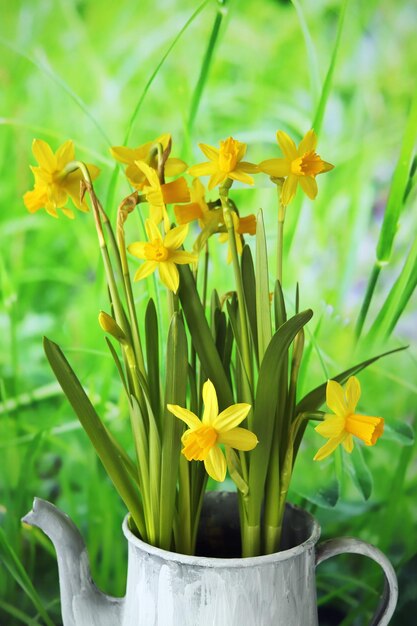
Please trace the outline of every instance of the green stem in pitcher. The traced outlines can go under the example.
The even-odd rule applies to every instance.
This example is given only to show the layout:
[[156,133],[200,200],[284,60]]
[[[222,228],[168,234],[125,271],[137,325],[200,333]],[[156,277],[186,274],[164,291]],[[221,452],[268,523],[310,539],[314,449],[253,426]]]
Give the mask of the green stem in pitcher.
[[253,380],[251,354],[248,328],[247,315],[239,256],[236,244],[234,224],[232,214],[234,210],[229,201],[228,197],[228,193],[233,181],[228,178],[219,189],[220,198],[222,206],[225,225],[227,229],[235,278],[236,288],[238,299],[238,309],[240,324],[242,348],[242,362],[246,377],[243,381],[243,389],[246,387],[245,396],[245,400],[252,404]]

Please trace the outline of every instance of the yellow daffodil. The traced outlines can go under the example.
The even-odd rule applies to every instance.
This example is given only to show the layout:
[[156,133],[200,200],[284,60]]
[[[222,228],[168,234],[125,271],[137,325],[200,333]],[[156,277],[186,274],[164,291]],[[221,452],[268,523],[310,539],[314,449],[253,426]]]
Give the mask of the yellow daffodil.
[[213,383],[208,379],[203,386],[204,411],[202,421],[192,412],[177,405],[167,405],[168,410],[187,424],[188,428],[182,436],[182,442],[184,446],[182,453],[189,461],[193,460],[204,461],[206,471],[213,479],[219,482],[224,481],[226,474],[226,458],[218,445],[222,444],[243,451],[253,450],[258,442],[256,435],[248,430],[237,426],[247,417],[252,405],[241,403],[232,405],[219,414],[217,396]]
[[320,448],[313,460],[322,460],[333,452],[341,443],[347,452],[351,453],[354,445],[353,436],[358,437],[368,446],[374,445],[383,432],[384,420],[380,417],[373,417],[355,413],[356,406],[359,400],[361,392],[360,384],[357,378],[353,376],[348,379],[345,392],[340,384],[332,380],[327,381],[326,400],[328,406],[335,414],[325,414],[325,419],[314,429],[321,435],[330,440]]
[[[243,245],[242,240],[242,235],[247,234],[254,235],[256,232],[256,218],[253,214],[243,217],[239,217],[236,212],[232,212],[232,217],[234,225],[235,238],[237,250],[239,255],[242,254]],[[220,234],[219,240],[221,243],[225,243],[229,241],[229,234],[227,231]],[[230,245],[229,245],[227,262],[230,263],[232,260],[232,253]]]
[[[130,148],[121,146],[113,147],[110,150],[113,157],[120,162],[127,165],[125,173],[130,183],[135,189],[142,190],[145,185],[150,183],[142,169],[137,166],[137,161],[145,161],[152,169],[157,170],[158,162],[157,150],[152,150],[156,145],[160,144],[164,153],[170,145],[171,141],[171,134],[164,134],[151,141],[146,143],[136,148]],[[165,163],[165,176],[169,177],[173,177],[183,172],[187,169],[187,164],[180,159],[169,157]]]
[[174,211],[178,224],[184,224],[189,223],[197,219],[202,229],[209,224],[215,222],[219,225],[223,223],[223,212],[221,208],[214,209],[210,209],[205,198],[205,189],[199,178],[194,178],[190,188],[190,203],[181,205],[174,205]]
[[186,252],[179,249],[182,245],[187,235],[189,225],[179,226],[169,230],[163,238],[157,226],[152,220],[147,219],[145,225],[148,238],[148,242],[135,242],[128,246],[128,251],[136,257],[145,261],[137,271],[134,277],[135,281],[141,280],[149,275],[158,268],[159,274],[162,281],[170,290],[176,293],[179,286],[179,274],[176,264],[187,264],[196,262],[198,258],[196,254]]
[[[37,167],[30,166],[35,178],[34,189],[25,193],[23,198],[26,208],[32,213],[44,208],[48,214],[54,217],[58,217],[58,208],[69,218],[73,218],[74,214],[71,210],[65,207],[69,195],[77,208],[82,211],[88,211],[88,206],[85,200],[81,201],[80,196],[80,183],[83,178],[79,169],[67,174],[64,168],[75,159],[74,145],[71,139],[62,144],[55,153],[45,141],[34,139],[32,146],[33,154],[38,163]],[[99,170],[96,166],[88,164],[87,167],[92,180],[98,176]]]
[[143,195],[145,195],[150,207],[150,218],[158,225],[163,219],[166,232],[169,229],[170,223],[166,207],[166,204],[170,204],[176,202],[188,202],[190,199],[190,193],[184,177],[181,177],[172,182],[161,184],[157,172],[143,161],[136,161],[136,165],[139,171],[143,172],[146,181],[142,188]]
[[198,144],[204,154],[210,161],[190,167],[188,171],[192,176],[199,176],[210,175],[208,187],[209,190],[222,183],[228,178],[250,184],[254,183],[253,178],[248,173],[257,173],[259,170],[257,165],[242,160],[246,152],[247,145],[234,139],[230,136],[227,140],[220,141],[220,149],[204,144]]
[[315,152],[317,144],[317,136],[313,130],[309,130],[304,137],[297,148],[293,140],[283,131],[277,131],[277,141],[285,158],[272,159],[266,160],[259,164],[259,169],[263,172],[275,178],[285,178],[282,188],[281,195],[281,201],[284,206],[288,205],[295,195],[298,183],[309,198],[314,200],[318,191],[316,179],[317,175],[333,169],[333,165],[322,160],[320,156]]

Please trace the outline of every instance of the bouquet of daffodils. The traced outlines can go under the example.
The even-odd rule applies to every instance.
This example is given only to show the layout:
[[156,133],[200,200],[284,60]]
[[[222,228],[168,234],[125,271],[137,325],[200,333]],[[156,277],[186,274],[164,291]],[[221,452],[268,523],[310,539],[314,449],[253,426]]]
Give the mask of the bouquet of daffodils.
[[[314,457],[319,462],[341,445],[350,454],[356,437],[371,447],[383,433],[383,419],[355,413],[361,390],[356,374],[376,358],[359,363],[301,397],[297,395],[297,382],[304,349],[304,327],[312,317],[312,310],[299,311],[297,294],[294,316],[289,316],[282,288],[282,254],[286,212],[299,187],[312,200],[317,194],[317,176],[334,168],[316,153],[317,135],[310,129],[298,146],[283,130],[276,133],[281,155],[255,164],[244,161],[247,145],[230,137],[217,147],[199,144],[207,161],[188,168],[180,159],[171,157],[171,137],[167,134],[136,148],[112,147],[112,156],[124,165],[133,192],[120,202],[114,226],[95,192],[92,181],[100,174],[97,167],[76,160],[72,141],[65,142],[55,153],[45,141],[33,140],[35,188],[24,195],[24,203],[31,213],[43,208],[52,216],[75,217],[67,202],[70,197],[77,210],[88,211],[90,201],[107,280],[110,303],[109,310],[98,315],[126,397],[132,430],[134,458],[123,449],[96,411],[58,345],[45,338],[45,352],[55,374],[114,485],[129,511],[132,529],[145,541],[164,549],[193,554],[208,476],[221,483],[228,473],[238,492],[242,550],[243,557],[279,551],[284,508],[294,465],[307,424],[313,419],[317,433],[327,440]],[[242,215],[232,196],[233,182],[254,185],[254,177],[268,175],[277,189],[276,269],[271,272],[262,214]],[[213,235],[228,244],[228,261],[236,289],[226,294],[207,293],[209,266],[219,260]],[[167,307],[162,307],[158,297],[143,302],[144,279],[153,276],[167,293]],[[139,210],[144,232],[136,241],[126,241],[125,224],[132,212]],[[198,222],[195,240],[184,248],[191,222]],[[244,240],[244,235],[254,235],[254,249]],[[207,195],[199,177],[209,176]],[[330,412],[319,411],[325,401]]]

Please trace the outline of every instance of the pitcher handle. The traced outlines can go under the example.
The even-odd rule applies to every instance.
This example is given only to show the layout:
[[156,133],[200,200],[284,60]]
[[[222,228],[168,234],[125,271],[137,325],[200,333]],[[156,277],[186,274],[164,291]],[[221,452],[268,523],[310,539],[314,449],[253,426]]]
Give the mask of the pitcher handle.
[[395,572],[390,562],[387,558],[380,550],[369,544],[359,539],[346,537],[348,538],[341,538],[331,539],[318,545],[316,549],[316,566],[331,557],[344,553],[349,553],[363,555],[368,557],[378,563],[383,570],[385,579],[384,588],[381,600],[371,622],[370,626],[387,626],[395,610],[398,598],[398,584]]

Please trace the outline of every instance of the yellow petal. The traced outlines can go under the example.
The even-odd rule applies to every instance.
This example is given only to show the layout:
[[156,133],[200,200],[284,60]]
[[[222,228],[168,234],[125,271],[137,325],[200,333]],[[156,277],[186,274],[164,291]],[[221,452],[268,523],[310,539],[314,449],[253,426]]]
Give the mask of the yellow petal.
[[296,159],[298,155],[296,146],[293,140],[289,136],[288,134],[283,131],[277,131],[276,138],[277,136],[277,141],[280,147],[282,152],[287,159],[291,160]]
[[239,141],[235,140],[235,145],[237,146],[237,150],[236,159],[239,163],[244,156],[246,152],[247,148],[247,144]]
[[240,170],[241,170],[247,173],[259,173],[260,171],[259,166],[255,164],[249,162],[241,161],[238,166]]
[[212,425],[220,433],[226,432],[239,425],[247,416],[251,408],[251,405],[246,403],[239,403],[232,405],[223,411],[217,416]]
[[35,187],[34,189],[29,191],[24,194],[23,199],[25,205],[29,212],[33,213],[42,208],[44,208],[46,201],[46,196],[45,191],[40,188]]
[[145,176],[150,186],[159,189],[160,183],[157,172],[152,168],[144,161],[140,160],[136,160],[134,163],[141,171]]
[[203,162],[205,163],[198,164],[193,166],[188,169],[188,173],[193,176],[203,176],[213,174],[217,171],[217,164],[213,162]]
[[140,259],[146,259],[145,250],[145,246],[148,245],[144,242],[134,242],[127,247],[128,252],[134,256],[135,256]]
[[321,164],[321,170],[319,173],[319,174],[327,172],[333,169],[334,169],[334,165],[324,161],[322,161]]
[[150,219],[147,219],[145,223],[145,227],[146,231],[149,241],[152,241],[157,240],[162,241],[162,236],[155,222]]
[[337,381],[329,380],[327,384],[326,391],[326,402],[328,407],[337,415],[342,416],[346,416],[348,410],[343,389],[341,385]]
[[210,450],[204,462],[205,468],[210,477],[219,482],[223,482],[226,476],[226,460],[222,452],[219,447],[215,446]]
[[174,205],[174,212],[179,225],[186,224],[197,219],[203,219],[203,212],[199,203],[193,202],[185,205]]
[[313,151],[315,151],[317,144],[317,136],[313,129],[312,129],[307,132],[302,140],[299,145],[298,150],[298,156],[302,156],[306,153]]
[[346,393],[347,409],[348,413],[354,413],[357,405],[359,401],[361,394],[361,389],[359,381],[355,376],[351,376],[348,380],[346,386]]
[[314,177],[308,176],[299,176],[299,182],[301,187],[306,194],[310,199],[314,200],[317,195],[318,190],[317,183]]
[[281,196],[281,200],[283,205],[287,206],[291,201],[295,195],[299,178],[291,173],[286,179],[282,187]]
[[195,263],[198,259],[198,255],[194,253],[190,253],[185,251],[175,251],[170,254],[170,260],[176,264],[186,264]]
[[167,404],[167,409],[177,417],[187,424],[188,427],[193,430],[200,428],[202,424],[201,420],[191,411],[185,408],[180,407],[179,405],[175,405]]
[[161,280],[166,286],[169,289],[176,294],[179,286],[179,275],[178,270],[174,262],[165,261],[159,263],[159,273]]
[[199,147],[203,153],[209,160],[213,161],[217,161],[219,156],[219,149],[213,147],[206,144],[200,143]]
[[165,175],[168,177],[173,177],[184,172],[188,167],[186,163],[180,159],[176,158],[169,158],[165,165]]
[[174,250],[178,249],[183,243],[188,233],[188,224],[178,226],[170,230],[166,235],[164,239],[164,247]]
[[181,203],[190,201],[190,194],[188,186],[184,177],[180,177],[174,181],[161,185],[162,195],[163,193],[163,199],[165,204],[171,204],[175,202]]
[[204,411],[202,420],[203,424],[210,425],[214,426],[214,422],[218,415],[218,404],[216,391],[214,386],[210,379],[209,379],[204,383],[202,392],[204,407]]
[[68,140],[59,147],[55,155],[57,164],[57,169],[61,170],[71,161],[75,160],[75,155],[74,144],[72,140]]
[[328,456],[337,448],[339,444],[343,442],[347,435],[344,431],[339,437],[332,438],[321,447],[315,455],[313,460],[318,461],[322,460]]
[[339,436],[345,429],[345,418],[337,415],[327,414],[325,417],[324,421],[320,422],[315,428],[316,432],[317,432],[324,437],[329,438],[333,438]]
[[122,163],[127,164],[133,164],[134,161],[140,159],[140,155],[139,155],[137,150],[122,146],[116,146],[110,148],[110,152],[114,159]]
[[153,272],[154,272],[158,265],[159,264],[155,261],[145,261],[137,271],[134,277],[134,281],[138,281],[145,278]]
[[248,430],[244,428],[237,427],[225,432],[221,432],[218,437],[218,443],[227,445],[235,449],[243,451],[247,451],[251,450],[256,447],[258,440],[255,434]]
[[354,445],[353,438],[351,434],[348,434],[342,444],[344,448],[349,454],[353,451]]
[[51,148],[44,140],[34,139],[32,145],[32,152],[41,168],[42,168],[49,172],[53,172],[57,169],[57,165],[56,158]]
[[63,208],[61,209],[63,213],[66,217],[70,219],[74,219],[75,217],[74,213],[71,209],[65,208]]
[[95,180],[98,176],[100,172],[100,169],[96,166],[92,164],[86,164],[90,176],[92,180]]
[[228,176],[228,174],[224,172],[216,170],[212,175],[209,181],[208,185],[208,189],[211,190],[212,189],[223,182]]
[[254,180],[250,175],[246,173],[238,167],[237,168],[227,174],[228,177],[235,180],[240,181],[240,182],[253,185],[254,184]]
[[259,165],[259,170],[271,176],[279,178],[288,176],[290,173],[290,163],[287,159],[279,158],[274,159],[270,159],[262,161]]

